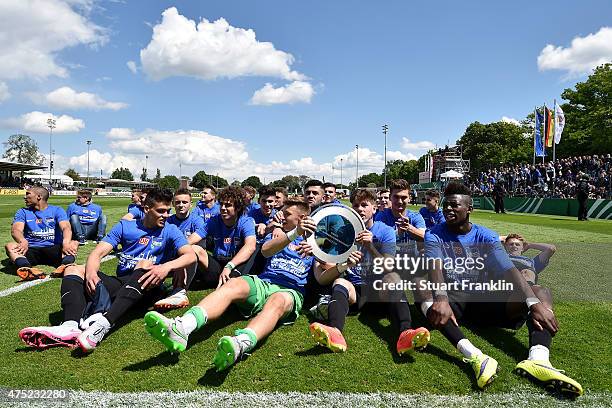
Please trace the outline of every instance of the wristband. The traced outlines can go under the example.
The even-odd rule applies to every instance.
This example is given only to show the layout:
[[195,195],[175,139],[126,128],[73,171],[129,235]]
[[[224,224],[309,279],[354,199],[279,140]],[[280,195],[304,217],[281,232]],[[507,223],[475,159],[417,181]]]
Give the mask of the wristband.
[[227,262],[227,265],[226,263],[225,268],[230,270],[231,272],[234,268],[235,269],[236,266],[230,261],[231,262]]
[[341,263],[336,264],[336,267],[340,275],[341,275],[348,270],[348,263],[346,262],[339,264]]
[[297,227],[295,228],[289,232],[286,232],[286,235],[290,242],[294,241],[298,236],[299,235],[297,231]]
[[433,305],[433,301],[425,301],[421,303],[420,307],[423,314],[425,317],[427,314],[427,312],[432,305]]
[[528,308],[529,309],[534,305],[542,302],[536,297],[530,297],[525,300],[525,301]]

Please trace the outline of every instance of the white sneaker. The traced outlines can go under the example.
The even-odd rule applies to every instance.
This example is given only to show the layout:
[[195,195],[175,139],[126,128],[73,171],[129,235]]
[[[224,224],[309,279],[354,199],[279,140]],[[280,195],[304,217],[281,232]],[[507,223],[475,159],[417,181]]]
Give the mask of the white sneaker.
[[157,301],[154,305],[155,310],[168,310],[182,308],[189,306],[189,301],[186,290],[177,288],[175,288],[167,298]]
[[316,305],[309,309],[309,313],[314,320],[321,321],[327,321],[329,316],[328,310],[331,299],[331,295],[322,295]]
[[67,324],[63,324],[58,326],[50,326],[28,327],[23,329],[19,332],[19,336],[23,342],[29,346],[39,349],[45,349],[51,347],[68,347],[72,348],[76,346],[76,339],[82,332],[78,327],[73,324]]
[[90,352],[94,350],[98,345],[104,337],[110,330],[111,326],[107,319],[103,316],[95,321],[84,331],[78,336],[76,342],[83,352]]
[[180,352],[185,351],[187,344],[189,335],[186,333],[183,327],[181,318],[169,319],[154,310],[146,313],[144,317],[146,330],[153,338],[161,342],[171,352]]
[[85,330],[89,328],[95,321],[102,317],[103,317],[103,313],[95,313],[90,316],[86,319],[84,321],[81,317],[79,324],[79,326],[81,330]]

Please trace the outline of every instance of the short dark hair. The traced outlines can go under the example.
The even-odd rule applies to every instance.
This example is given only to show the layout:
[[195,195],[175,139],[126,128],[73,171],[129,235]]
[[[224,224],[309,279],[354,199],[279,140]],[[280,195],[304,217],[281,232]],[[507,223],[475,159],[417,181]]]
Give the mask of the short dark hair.
[[243,190],[247,193],[248,193],[253,196],[255,196],[257,192],[255,188],[249,185],[245,186],[244,185]]
[[91,200],[92,194],[90,190],[85,190],[85,189],[77,191],[77,197],[78,195],[87,197],[90,201]]
[[262,197],[275,196],[275,190],[271,188],[268,186],[262,186],[258,191],[260,201]]
[[190,198],[192,195],[190,191],[188,189],[184,188],[178,188],[174,193],[174,197],[178,196],[179,195],[189,195]]
[[382,189],[381,189],[376,193],[379,194],[390,193],[390,191],[388,189],[384,188]]
[[470,189],[465,185],[459,182],[454,181],[449,183],[446,187],[444,191],[444,196],[455,195],[466,195],[470,197],[472,196],[472,193]]
[[217,193],[217,189],[214,186],[210,185],[205,185],[202,190],[202,191],[206,189],[210,189],[214,196],[215,195],[216,197]]
[[41,196],[41,197],[44,201],[48,201],[49,197],[49,191],[45,188],[41,186],[34,186],[36,187],[31,187],[30,190],[34,192],[36,194]]
[[307,188],[315,186],[316,187],[321,187],[323,190],[323,184],[320,180],[314,179],[309,179],[305,184],[303,189],[306,190]]
[[335,191],[336,189],[336,185],[334,183],[328,182],[326,182],[322,184],[322,186],[324,189],[329,187],[333,187],[334,189]]
[[157,187],[148,191],[146,198],[143,204],[144,205],[150,208],[156,203],[172,203],[173,199],[173,194],[172,190],[165,188],[161,188]]
[[371,191],[366,189],[356,189],[351,193],[350,200],[351,204],[354,204],[356,202],[368,201],[373,204],[376,204],[376,198],[375,194]]
[[240,187],[230,186],[223,189],[219,194],[218,202],[222,203],[228,201],[232,202],[232,205],[235,207],[237,216],[243,215],[247,205],[248,204],[244,190]]
[[395,190],[410,190],[410,185],[406,180],[402,179],[397,179],[391,181],[389,189],[391,193]]
[[432,189],[430,189],[426,191],[425,195],[427,196],[427,195],[433,198],[440,198],[440,194],[438,190]]
[[288,195],[286,188],[282,187],[278,187],[274,188],[274,190],[275,193],[280,193],[287,197]]
[[308,203],[301,200],[291,199],[286,201],[282,209],[292,207],[294,206],[300,209],[303,213],[307,215],[310,214],[310,207]]

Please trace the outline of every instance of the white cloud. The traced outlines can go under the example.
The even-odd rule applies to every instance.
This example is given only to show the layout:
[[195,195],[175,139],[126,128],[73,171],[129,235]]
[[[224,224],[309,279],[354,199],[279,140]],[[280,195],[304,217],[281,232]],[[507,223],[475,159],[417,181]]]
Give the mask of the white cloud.
[[520,122],[517,119],[505,116],[502,116],[501,122],[503,122],[510,123],[515,125],[520,126]]
[[[82,44],[93,45],[102,44],[106,41],[105,32],[86,17],[78,13],[73,8],[75,1],[49,0],[20,0],[18,1],[0,1],[0,63],[0,78],[10,79],[27,78],[43,79],[52,76],[66,77],[69,71],[57,61],[57,53],[66,48]],[[88,2],[76,2],[82,5]]]
[[602,27],[597,33],[588,35],[584,37],[577,37],[573,39],[569,47],[556,46],[549,44],[544,47],[537,59],[538,67],[540,71],[551,70],[555,69],[568,71],[568,75],[573,76],[587,73],[597,66],[612,61],[612,27]]
[[43,133],[49,132],[49,128],[47,126],[47,120],[51,118],[56,120],[56,128],[52,130],[55,133],[74,133],[78,132],[85,127],[84,120],[65,115],[57,116],[50,113],[45,113],[37,111],[33,111],[22,115],[18,117],[10,118],[1,121],[2,126],[6,128],[16,129],[24,132]]
[[290,69],[295,59],[291,54],[276,49],[272,43],[257,41],[254,30],[233,27],[225,19],[221,18],[213,22],[203,19],[197,23],[179,14],[174,6],[162,12],[162,21],[153,27],[153,35],[150,43],[140,51],[142,69],[151,79],[158,80],[173,76],[188,76],[208,80],[224,77],[231,78],[245,76],[261,76],[276,77],[292,81],[306,79],[304,75]]
[[69,87],[65,86],[56,89],[44,95],[29,95],[34,102],[41,104],[45,104],[55,108],[68,109],[86,109],[101,110],[105,109],[110,110],[120,110],[128,107],[128,104],[120,102],[110,102],[105,100],[96,94],[85,92],[78,92]]
[[130,60],[126,64],[128,68],[133,74],[137,74],[138,70],[138,67],[137,67],[135,62]]
[[11,95],[8,89],[8,88],[7,84],[1,81],[0,82],[0,103],[4,102],[5,101],[11,97]]
[[404,149],[409,150],[427,150],[435,148],[435,144],[429,141],[423,141],[413,142],[408,138],[404,137],[402,138],[402,142],[401,144]]
[[314,94],[314,89],[310,83],[302,81],[295,81],[287,85],[275,89],[272,84],[266,83],[264,87],[256,91],[251,98],[250,104],[255,105],[291,104],[298,103],[310,103],[311,99]]

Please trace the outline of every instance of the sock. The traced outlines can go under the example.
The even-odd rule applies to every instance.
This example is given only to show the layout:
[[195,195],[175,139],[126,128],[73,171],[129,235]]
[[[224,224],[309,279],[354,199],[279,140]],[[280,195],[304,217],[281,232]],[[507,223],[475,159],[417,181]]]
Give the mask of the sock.
[[246,348],[241,352],[248,352],[254,348],[257,343],[257,337],[254,331],[247,327],[247,328],[235,331],[236,338],[241,345],[246,345]]
[[83,279],[81,277],[74,275],[68,275],[62,279],[60,291],[61,293],[61,305],[63,312],[63,318],[64,322],[71,321],[78,321],[82,316],[86,306],[86,301],[84,283]]
[[345,320],[349,310],[348,289],[341,285],[338,284],[333,286],[333,290],[331,300],[328,307],[329,325],[343,331]]
[[400,334],[404,331],[411,328],[411,315],[409,307],[405,295],[401,294],[400,299],[393,302],[387,303],[387,310],[390,322],[393,329],[396,338],[399,338]]
[[62,259],[61,264],[64,265],[75,263],[75,257],[72,255],[67,255]]
[[536,360],[549,362],[549,358],[550,352],[548,348],[542,345],[534,345],[536,346],[532,346],[529,350],[529,355],[528,360]]
[[205,309],[199,306],[194,306],[187,311],[181,318],[181,322],[186,333],[188,335],[195,330],[199,329],[206,324],[207,320],[207,314]]
[[144,291],[141,289],[141,285],[138,281],[138,279],[147,272],[143,269],[135,269],[130,276],[130,280],[119,289],[115,298],[112,303],[111,307],[105,315],[111,325],[114,325],[123,314],[124,314],[139,301],[142,299]]
[[544,346],[549,349],[552,342],[552,336],[550,332],[545,329],[544,330],[540,330],[535,327],[531,318],[528,318],[526,323],[528,328],[529,334],[529,346],[532,347],[538,345]]
[[31,267],[31,265],[30,263],[26,257],[19,257],[15,259],[15,264],[17,268],[27,267]]
[[471,358],[474,356],[478,356],[483,354],[480,349],[479,349],[472,344],[467,338],[464,338],[457,343],[457,349],[467,358]]

